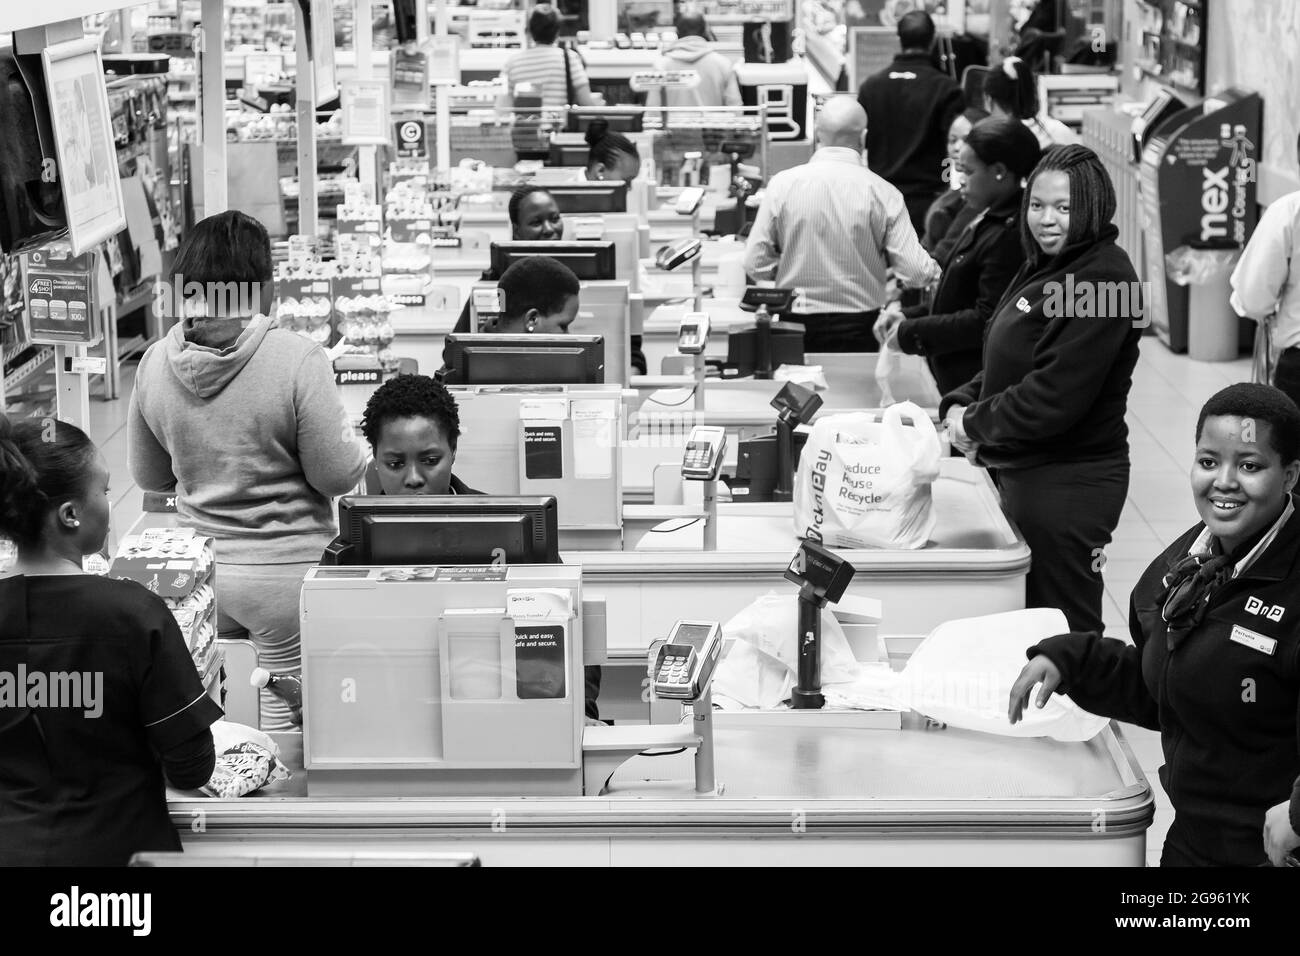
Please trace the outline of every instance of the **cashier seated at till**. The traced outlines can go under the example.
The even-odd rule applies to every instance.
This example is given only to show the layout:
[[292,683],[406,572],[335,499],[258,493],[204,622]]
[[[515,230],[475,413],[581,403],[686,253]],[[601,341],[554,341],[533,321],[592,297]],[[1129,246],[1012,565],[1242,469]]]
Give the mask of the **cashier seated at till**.
[[[557,242],[563,239],[564,223],[556,203],[550,192],[543,187],[535,185],[525,185],[516,189],[509,200],[508,209],[512,240],[532,242]],[[470,301],[467,299],[454,329],[454,333],[468,333],[476,331],[472,326]],[[481,281],[497,281],[502,277],[491,268],[482,272]]]
[[[365,482],[368,492],[390,495],[480,495],[485,493],[471,488],[453,474],[460,428],[458,408],[455,399],[445,387],[428,375],[408,374],[390,379],[377,388],[368,401],[362,421],[362,432],[372,449],[373,460],[367,469]],[[585,670],[585,711],[588,725],[601,724],[597,701],[602,676],[600,666],[586,666]]]
[[[574,273],[561,262],[546,256],[531,256],[515,261],[498,280],[504,307],[502,313],[485,315],[480,334],[527,335],[565,335],[578,314],[580,296],[580,282]],[[434,377],[448,384],[461,384],[448,377],[449,371],[445,364]]]

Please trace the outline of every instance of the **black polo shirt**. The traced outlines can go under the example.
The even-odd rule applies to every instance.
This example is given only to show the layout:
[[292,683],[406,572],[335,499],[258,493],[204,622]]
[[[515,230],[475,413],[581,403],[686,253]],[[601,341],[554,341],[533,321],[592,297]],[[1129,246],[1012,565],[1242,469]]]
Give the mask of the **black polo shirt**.
[[134,582],[74,575],[0,578],[0,865],[123,866],[136,851],[180,851],[180,840],[168,816],[160,755],[194,739],[223,715],[220,707],[206,694],[177,622],[161,599]]

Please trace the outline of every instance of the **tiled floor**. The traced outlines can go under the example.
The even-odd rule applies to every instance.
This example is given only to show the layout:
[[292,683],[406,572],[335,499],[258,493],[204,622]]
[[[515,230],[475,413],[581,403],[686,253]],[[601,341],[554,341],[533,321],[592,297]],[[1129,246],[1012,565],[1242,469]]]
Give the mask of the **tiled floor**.
[[[1143,339],[1141,356],[1129,402],[1132,471],[1129,498],[1104,567],[1107,601],[1104,613],[1107,635],[1127,639],[1127,610],[1130,591],[1145,567],[1166,545],[1198,520],[1188,488],[1187,474],[1193,450],[1196,417],[1203,402],[1218,389],[1249,377],[1248,359],[1225,363],[1202,363],[1171,354],[1153,337]],[[141,494],[131,481],[127,466],[126,419],[135,366],[124,368],[121,399],[111,403],[91,399],[91,435],[103,450],[112,478],[113,523],[109,546],[115,550],[118,538],[139,518]],[[1155,774],[1162,761],[1158,733],[1125,725],[1125,734],[1157,794],[1157,816],[1148,838],[1148,862],[1157,863],[1161,844],[1173,815]]]

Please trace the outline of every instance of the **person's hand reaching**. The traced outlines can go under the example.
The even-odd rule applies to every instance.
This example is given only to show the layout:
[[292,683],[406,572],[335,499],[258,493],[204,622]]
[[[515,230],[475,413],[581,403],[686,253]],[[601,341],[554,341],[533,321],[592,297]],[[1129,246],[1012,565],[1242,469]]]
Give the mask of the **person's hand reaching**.
[[1036,685],[1042,685],[1036,700],[1036,707],[1041,709],[1048,701],[1061,682],[1062,676],[1056,665],[1044,655],[1040,654],[1033,658],[1025,665],[1013,685],[1010,694],[1008,712],[1010,723],[1014,725],[1021,720],[1028,705],[1031,692]]

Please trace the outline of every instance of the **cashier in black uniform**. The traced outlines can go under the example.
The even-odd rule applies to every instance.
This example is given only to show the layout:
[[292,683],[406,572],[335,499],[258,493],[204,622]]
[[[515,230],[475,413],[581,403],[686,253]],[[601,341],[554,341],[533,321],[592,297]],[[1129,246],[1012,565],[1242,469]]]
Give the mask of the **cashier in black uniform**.
[[1202,521],[1182,535],[1149,566],[1132,591],[1129,616],[1133,644],[1092,633],[1069,633],[1037,643],[1010,694],[1009,717],[1017,723],[1036,685],[1038,707],[1057,691],[1088,711],[1160,731],[1165,763],[1158,774],[1176,813],[1161,855],[1163,866],[1227,866],[1282,865],[1286,854],[1300,845],[1300,755],[1300,523],[1294,493],[1300,474],[1300,407],[1273,387],[1242,383],[1220,390],[1200,411],[1190,489]]
[[[457,402],[447,389],[432,378],[422,375],[400,375],[382,384],[371,396],[365,408],[361,428],[373,451],[375,475],[382,494],[390,495],[478,495],[484,493],[468,487],[453,474],[460,428]],[[600,724],[597,701],[601,679],[600,667],[585,667],[585,710],[588,724]]]
[[222,716],[221,708],[207,696],[176,620],[162,600],[138,583],[84,574],[81,559],[102,549],[109,527],[108,471],[95,445],[76,426],[50,419],[11,423],[0,414],[0,534],[18,545],[18,560],[10,575],[0,580],[0,865],[121,866],[136,852],[182,850],[167,810],[163,773],[177,788],[194,789],[208,782],[216,763],[210,725]]
[[925,356],[942,396],[974,378],[981,368],[984,332],[996,306],[1024,260],[1020,233],[1021,183],[1037,164],[1041,153],[1035,136],[1020,123],[1009,118],[988,118],[974,125],[958,155],[967,207],[978,212],[949,247],[940,282],[929,305],[884,312],[877,324],[877,338],[910,354]]

